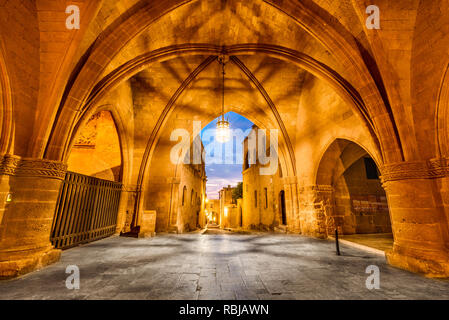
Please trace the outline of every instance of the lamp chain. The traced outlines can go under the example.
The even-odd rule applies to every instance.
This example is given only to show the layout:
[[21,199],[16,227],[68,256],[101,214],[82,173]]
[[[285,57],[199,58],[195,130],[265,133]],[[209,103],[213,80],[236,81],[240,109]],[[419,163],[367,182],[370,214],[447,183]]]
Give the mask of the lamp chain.
[[222,68],[222,119],[224,122],[224,113],[225,95],[225,64],[224,60],[221,60]]

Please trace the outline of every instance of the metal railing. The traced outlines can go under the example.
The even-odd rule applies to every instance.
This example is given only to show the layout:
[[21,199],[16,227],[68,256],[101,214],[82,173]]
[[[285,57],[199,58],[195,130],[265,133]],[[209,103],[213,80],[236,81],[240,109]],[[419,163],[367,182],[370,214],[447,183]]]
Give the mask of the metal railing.
[[101,179],[72,172],[67,172],[66,176],[60,191],[52,227],[50,239],[55,248],[59,248],[63,249],[105,238],[114,234],[116,229],[122,185],[121,183]]

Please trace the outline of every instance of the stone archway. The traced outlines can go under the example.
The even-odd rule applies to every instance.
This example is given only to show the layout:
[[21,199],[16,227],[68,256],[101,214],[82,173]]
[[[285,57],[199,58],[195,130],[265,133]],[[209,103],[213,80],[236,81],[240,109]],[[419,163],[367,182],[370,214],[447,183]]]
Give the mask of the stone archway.
[[[106,97],[123,85],[131,86],[136,74],[162,62],[168,63],[179,57],[190,61],[172,70],[173,88],[166,80],[169,73],[161,73],[158,81],[169,87],[150,114],[134,127],[133,114],[141,105],[128,104],[125,117],[120,107],[111,107],[118,130],[123,151],[124,177],[127,191],[136,198],[129,200],[123,210],[141,209],[140,194],[145,187],[149,164],[154,158],[154,149],[176,103],[212,63],[217,55],[229,55],[231,62],[247,77],[242,81],[257,92],[258,97],[237,93],[233,98],[243,97],[261,107],[263,116],[254,121],[263,122],[267,119],[282,132],[282,181],[288,210],[296,220],[299,216],[303,233],[324,237],[329,233],[326,218],[331,213],[335,184],[353,165],[329,173],[330,180],[315,181],[312,172],[326,142],[337,137],[369,144],[370,154],[380,168],[383,185],[387,191],[395,237],[395,248],[387,257],[393,265],[436,276],[448,274],[449,212],[446,196],[449,189],[449,139],[448,135],[449,67],[447,63],[447,28],[442,28],[447,17],[439,4],[415,3],[408,13],[411,18],[399,26],[391,24],[380,33],[366,30],[364,4],[348,1],[348,8],[321,1],[234,0],[222,1],[178,0],[156,1],[93,1],[79,0],[83,15],[81,31],[68,31],[62,20],[65,1],[54,4],[45,0],[33,4],[4,2],[2,13],[6,17],[0,47],[0,142],[3,194],[8,201],[0,217],[0,269],[32,269],[56,257],[46,238],[50,219],[76,133],[91,114],[107,105]],[[273,72],[274,60],[286,63],[281,73],[295,65],[318,81],[306,81],[301,76],[285,78]],[[408,35],[398,42],[390,40],[398,28]],[[301,91],[300,107],[311,112],[297,112],[295,91]],[[7,28],[9,22],[21,24],[26,19],[26,28]],[[427,68],[422,57],[429,57],[439,62]],[[134,135],[140,135],[143,146],[134,148]],[[430,39],[421,31],[439,29]],[[148,119],[149,132],[138,131]],[[427,14],[437,16],[429,28]],[[393,14],[403,13],[400,7],[391,8]],[[265,80],[281,84],[269,88]],[[426,112],[423,101],[434,104]],[[345,198],[350,197],[351,190],[347,184]],[[290,85],[297,90],[281,90]],[[398,43],[404,46],[397,55]],[[429,141],[429,133],[438,142]],[[350,108],[343,108],[342,99]],[[26,37],[16,36],[26,31]],[[441,69],[443,74],[439,88]]]
[[4,52],[3,43],[0,37],[0,154],[5,154],[11,151],[12,145],[13,140],[12,135],[14,131],[12,115],[13,115],[13,103],[11,93],[10,81],[6,64],[4,57]]
[[[346,210],[349,217],[355,222],[355,218],[352,214],[352,206],[348,189],[339,195],[347,199],[346,207],[337,207],[335,199],[335,188],[340,181],[340,186],[345,186],[344,179],[345,171],[361,158],[369,153],[358,144],[346,139],[337,139],[333,138],[323,149],[319,158],[314,166],[314,172],[311,181],[311,185],[307,185],[300,188],[299,211],[299,216],[302,234],[323,238],[333,233],[336,226],[342,227],[343,223],[338,215],[338,209],[344,213]],[[378,164],[380,156],[377,150],[370,152],[369,157],[374,159]],[[352,150],[346,154],[344,158],[341,157],[347,146],[352,146]],[[380,193],[380,180],[377,180],[377,188]],[[370,147],[375,149],[375,145]]]
[[[236,56],[241,55],[247,55],[262,54],[290,62],[297,66],[326,81],[354,110],[360,117],[380,148],[380,136],[376,132],[373,120],[367,111],[367,107],[354,87],[332,69],[308,56],[296,51],[274,45],[264,44],[244,44],[228,47],[200,44],[185,44],[162,48],[130,61],[99,81],[86,100],[86,104],[81,109],[80,116],[93,105],[100,102],[106,93],[115,88],[123,81],[131,77],[152,63],[176,57],[213,54],[194,70],[173,96],[170,102],[162,113],[162,120],[169,113],[174,102],[190,83],[214,60],[216,55],[225,54],[232,56],[232,60],[244,73],[266,99],[268,106],[276,113],[275,108],[269,97],[257,80],[246,67]],[[61,150],[67,149],[67,144],[60,141],[57,143],[64,145]],[[58,136],[59,140],[63,139],[63,136]],[[279,122],[280,117],[276,115]]]
[[[293,5],[287,2],[281,6],[267,2],[283,14],[287,14],[315,38],[320,40],[325,47],[335,54],[335,58],[343,64],[352,77],[358,78],[357,84],[356,89],[357,94],[352,94],[353,99],[362,100],[366,107],[364,113],[369,114],[368,118],[375,122],[376,132],[384,132],[387,133],[380,138],[381,150],[391,161],[398,161],[402,159],[397,131],[392,123],[391,114],[381,96],[361,57],[356,45],[350,36],[344,33],[342,29],[336,24],[322,23],[320,13],[315,4],[311,3]],[[92,74],[93,70],[105,70],[106,66],[103,62],[98,69],[99,54],[105,62],[104,55],[108,54],[108,59],[115,57],[124,44],[136,37],[144,30],[155,21],[156,17],[171,11],[185,4],[194,2],[185,1],[178,3],[174,1],[157,8],[149,4],[145,10],[139,10],[128,18],[122,25],[118,26],[113,38],[105,36],[88,58],[77,79],[67,87],[67,98],[61,105],[61,111],[57,123],[65,123],[63,127],[56,126],[50,141],[57,137],[66,136],[67,124],[73,123],[75,117],[74,110],[82,110],[82,106],[88,104],[90,94],[100,87],[94,88],[97,84],[101,86],[101,81],[99,74]],[[53,149],[59,144],[50,142],[46,150],[46,158],[59,158],[57,149]],[[124,39],[119,45],[116,39]],[[377,120],[376,113],[382,120]],[[123,37],[116,35],[123,33]],[[364,87],[357,88],[360,84]],[[397,133],[391,136],[392,132]]]
[[[233,52],[241,54],[254,54],[261,52],[265,54],[272,55],[297,63],[301,66],[309,66],[305,69],[312,70],[316,75],[328,74],[324,77],[334,83],[333,87],[338,89],[347,102],[349,100],[365,122],[367,129],[371,128],[370,121],[363,116],[365,112],[363,107],[357,97],[359,95],[342,79],[335,78],[335,74],[318,64],[298,53],[274,46],[268,46],[264,45],[255,48],[251,45],[246,46],[245,45],[232,48],[228,48],[227,52]],[[139,195],[139,191],[143,189],[144,178],[147,165],[147,161],[150,157],[154,142],[168,116],[173,105],[184,90],[215,58],[212,56],[207,59],[185,80],[183,84],[174,95],[162,113],[149,141],[139,173],[136,191],[139,199],[136,203],[136,212],[139,212],[142,203],[142,199]],[[113,87],[122,81],[123,77],[131,75],[139,69],[145,66],[154,59],[153,54],[165,56],[168,53],[164,51],[150,54],[150,58],[145,58],[139,61],[137,65],[125,72],[119,71],[118,78],[113,77],[100,86],[89,99],[89,104],[93,104],[108,90],[109,86]],[[282,121],[276,113],[276,108],[263,88],[247,69],[239,63],[239,59],[234,58],[234,62],[246,74],[257,89],[267,102],[282,129]],[[296,190],[297,188],[295,177],[295,173],[289,173],[289,166],[287,166],[285,172],[287,173],[286,182],[290,191],[287,192],[289,199],[288,203],[289,211],[296,212],[297,200]],[[187,44],[188,54],[211,53],[217,53],[222,52],[222,48],[203,46],[199,49]],[[294,154],[291,147],[288,142],[288,135],[282,133],[286,142],[287,152],[294,159]],[[168,52],[174,55],[185,54],[181,48],[167,48]],[[295,165],[293,160],[291,167],[294,171]],[[131,67],[127,65],[124,70]]]
[[121,159],[122,173],[119,180],[125,184],[125,185],[130,183],[131,157],[130,151],[132,148],[132,143],[129,139],[128,134],[128,129],[126,126],[126,121],[129,120],[124,117],[117,106],[110,104],[103,104],[105,105],[93,106],[83,114],[83,116],[77,124],[73,133],[68,142],[69,147],[68,151],[64,155],[64,163],[67,163],[70,156],[70,153],[78,133],[94,115],[103,112],[110,113],[116,132],[120,149]]
[[117,128],[116,122],[111,112],[104,110],[96,112],[81,126],[76,135],[68,157],[67,156],[68,170],[79,173],[107,180],[119,182],[123,182],[123,162],[124,154]]
[[[192,133],[192,119],[182,119],[182,103],[177,107],[173,105],[173,113],[167,120],[168,124],[160,129],[160,133],[155,141],[151,141],[153,149],[142,179],[143,183],[141,193],[139,211],[133,212],[137,217],[135,220],[137,224],[142,211],[149,210],[157,210],[158,231],[164,231],[168,230],[173,231],[174,227],[178,222],[180,204],[182,200],[183,173],[185,165],[182,162],[184,156],[177,157],[177,162],[174,164],[170,158],[171,148],[177,143],[170,140],[170,135],[175,128],[184,130],[192,135],[190,149],[184,150],[193,159],[194,143],[194,133]],[[219,116],[218,111],[214,111],[210,114],[202,113],[199,108],[195,119],[201,119],[202,126],[200,131],[203,129],[215,118]],[[244,109],[240,110],[230,109],[227,111],[233,111],[246,118],[250,121],[258,124],[263,128],[269,129],[268,120],[264,123],[259,119],[251,117]],[[282,166],[286,172],[289,172],[287,161],[291,161],[286,149],[280,151],[278,159],[279,163],[279,171]],[[163,204],[161,199],[169,199]],[[176,121],[177,127],[172,126]],[[290,207],[289,214],[293,214]],[[199,165],[193,165],[193,167],[199,167]],[[190,164],[194,163],[191,158]],[[202,213],[205,208],[201,207]],[[142,165],[146,162],[142,161]]]
[[337,139],[332,142],[323,155],[316,173],[316,185],[328,190],[323,199],[323,210],[325,214],[327,233],[332,234],[334,230],[338,229],[340,234],[344,234],[391,233],[391,224],[386,195],[383,189],[379,175],[379,171],[375,162],[368,152],[357,144],[346,139]]
[[124,164],[125,156],[116,120],[114,118],[113,112],[107,110],[109,106],[102,106],[92,115],[80,124],[72,142],[72,146],[67,158],[68,171],[62,184],[57,203],[50,235],[50,240],[55,247],[64,249],[110,236],[122,229],[121,225],[125,215],[120,210],[127,197],[123,196]]
[[444,71],[438,95],[435,124],[436,124],[436,130],[437,152],[436,156],[439,158],[445,158],[449,157],[449,123],[449,116],[448,112],[449,108],[449,63]]
[[[284,15],[288,15],[315,38],[320,40],[323,47],[331,50],[337,59],[352,76],[343,76],[326,64],[300,52],[284,47],[272,44],[240,44],[227,46],[212,44],[194,44],[190,43],[163,47],[134,58],[115,68],[109,64],[128,43],[137,37],[157,19],[153,14],[158,10],[162,15],[177,9],[175,2],[166,3],[155,11],[148,9],[155,9],[151,5],[145,10],[138,10],[132,14],[121,24],[117,25],[114,33],[123,35],[112,39],[110,34],[105,34],[86,58],[78,73],[66,87],[66,93],[61,103],[58,115],[45,152],[45,158],[58,159],[70,146],[66,138],[73,130],[73,125],[91,105],[95,105],[108,92],[143,68],[156,61],[165,60],[172,57],[203,54],[214,55],[225,53],[235,57],[233,61],[236,65],[240,65],[238,56],[258,54],[264,54],[286,60],[307,70],[328,83],[354,108],[370,132],[386,160],[390,159],[401,160],[402,156],[399,139],[389,109],[365,65],[355,44],[348,35],[344,34],[337,24],[331,24],[325,28],[309,18],[316,15],[323,19],[322,14],[312,2],[295,7],[286,2],[285,8],[269,3]],[[286,193],[289,197],[288,206],[297,216],[297,183],[293,147],[288,141],[288,136],[283,132],[287,152],[291,159],[293,174],[285,170]],[[147,159],[151,158],[151,144],[145,151],[145,155],[137,178],[136,193],[138,198],[135,211],[139,212],[142,201],[138,193],[143,189],[145,173],[147,169]],[[261,85],[243,66],[242,70],[264,97],[268,96]],[[161,113],[160,127],[154,130],[155,136],[149,141],[157,141],[156,137],[167,114]],[[278,120],[280,118],[268,97],[266,101]],[[186,86],[196,76],[194,71],[190,80],[186,78]],[[181,94],[183,90],[182,85],[179,90],[173,97],[176,102],[176,94]],[[120,47],[117,47],[117,39],[121,39]],[[192,2],[177,3],[181,6]],[[282,130],[282,121],[278,121],[279,126]],[[145,15],[149,19],[140,19]],[[209,62],[205,61],[204,69]],[[131,24],[132,28],[125,31]]]
[[70,155],[78,133],[87,123],[91,117],[98,113],[105,112],[110,113],[116,132],[118,139],[118,146],[120,150],[121,164],[120,173],[117,181],[123,184],[123,188],[121,196],[119,211],[117,222],[117,232],[122,231],[126,223],[130,224],[132,222],[127,221],[127,205],[128,201],[135,202],[137,190],[131,185],[132,177],[132,156],[133,142],[129,136],[129,124],[130,120],[124,115],[122,110],[115,104],[104,104],[92,106],[85,112],[77,124],[68,143],[70,147],[64,155],[64,163],[68,162]]
[[[162,133],[163,132],[178,101],[190,86],[197,78],[210,64],[216,60],[216,56],[210,56],[205,60],[184,80],[182,84],[171,98],[161,114],[148,140],[141,164],[137,184],[139,190],[145,190],[145,185],[149,182],[148,175],[150,163],[153,157],[154,151]],[[283,121],[280,117],[276,107],[263,87],[244,65],[244,64],[235,57],[231,57],[235,64],[248,78],[248,82],[255,84],[255,91],[262,96],[268,107],[269,113],[275,120],[273,124],[275,128],[281,131],[280,138],[280,167],[290,176],[295,176],[296,172],[295,157],[288,133],[285,128]],[[241,114],[262,128],[267,128],[267,125],[263,123],[264,118],[255,118],[249,114],[247,110],[243,109],[236,110],[231,108],[229,111],[234,111]],[[207,125],[218,114],[206,117],[201,117]],[[136,213],[143,204],[143,198],[139,197],[137,204]]]

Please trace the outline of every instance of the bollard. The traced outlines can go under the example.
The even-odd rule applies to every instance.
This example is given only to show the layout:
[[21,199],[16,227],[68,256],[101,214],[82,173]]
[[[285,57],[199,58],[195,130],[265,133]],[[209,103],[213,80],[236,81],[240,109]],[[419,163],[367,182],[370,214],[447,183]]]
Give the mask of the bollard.
[[339,230],[335,229],[335,233],[336,249],[336,253],[339,257],[341,255],[340,253],[339,242],[338,235],[338,231]]

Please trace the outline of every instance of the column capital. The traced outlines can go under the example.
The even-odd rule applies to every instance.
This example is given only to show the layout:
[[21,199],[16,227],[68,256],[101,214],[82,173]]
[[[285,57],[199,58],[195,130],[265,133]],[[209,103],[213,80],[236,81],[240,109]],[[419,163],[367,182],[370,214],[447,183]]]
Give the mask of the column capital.
[[63,180],[67,171],[67,165],[62,162],[44,159],[26,158],[13,155],[6,154],[4,155],[0,155],[0,175],[5,175],[25,177],[36,177],[49,178]]
[[334,189],[331,185],[310,185],[308,186],[303,186],[302,188],[301,186],[299,191],[302,192],[313,191],[321,193],[331,193],[335,190]]
[[423,161],[413,161],[401,162],[386,164],[380,167],[382,184],[391,181],[403,180],[418,179],[434,179],[449,176],[449,159],[445,158],[437,158]]

